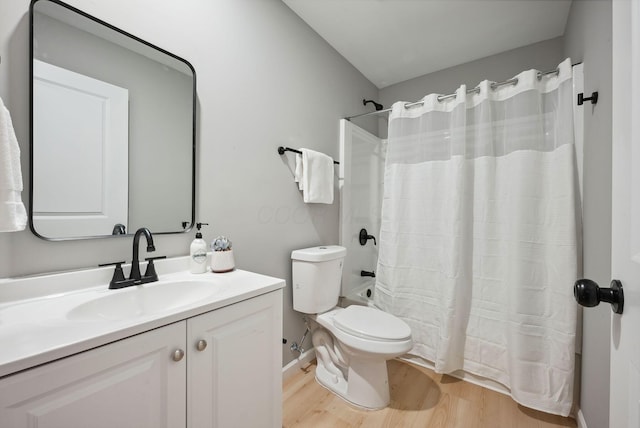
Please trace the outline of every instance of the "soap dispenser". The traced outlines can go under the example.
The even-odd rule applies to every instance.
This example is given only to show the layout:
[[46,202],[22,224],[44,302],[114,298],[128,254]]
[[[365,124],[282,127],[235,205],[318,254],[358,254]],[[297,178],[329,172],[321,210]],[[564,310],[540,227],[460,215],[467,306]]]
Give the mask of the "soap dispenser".
[[190,258],[189,262],[190,268],[190,272],[196,274],[201,273],[205,273],[207,269],[207,243],[202,238],[200,230],[203,225],[208,225],[208,223],[196,223],[197,231],[195,237],[190,246]]

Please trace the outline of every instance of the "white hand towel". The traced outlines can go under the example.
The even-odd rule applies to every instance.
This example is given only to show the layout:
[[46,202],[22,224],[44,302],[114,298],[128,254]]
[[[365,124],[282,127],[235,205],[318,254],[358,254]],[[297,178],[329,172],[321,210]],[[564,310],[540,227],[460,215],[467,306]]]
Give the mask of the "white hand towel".
[[303,179],[302,181],[303,173],[302,156],[301,154],[297,154],[295,155],[296,163],[294,177],[295,182],[299,184],[298,185],[299,190],[303,190]]
[[319,203],[332,204],[334,196],[334,168],[333,159],[325,154],[306,149],[301,149],[302,153],[302,181],[303,199],[305,203]]
[[23,187],[20,159],[20,150],[10,116],[9,112],[0,98],[0,232],[7,232],[24,230],[27,223],[27,216],[25,208],[21,198],[21,194]]

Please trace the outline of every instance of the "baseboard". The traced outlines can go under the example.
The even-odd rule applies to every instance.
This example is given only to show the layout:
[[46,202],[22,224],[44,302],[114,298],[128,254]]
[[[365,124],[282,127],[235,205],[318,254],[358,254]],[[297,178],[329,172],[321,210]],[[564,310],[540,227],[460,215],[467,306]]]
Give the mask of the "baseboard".
[[289,378],[297,373],[297,371],[302,369],[308,366],[315,358],[315,350],[316,349],[312,348],[306,351],[299,357],[291,361],[291,362],[284,366],[282,370],[283,382]]
[[576,421],[577,423],[577,428],[588,428],[582,412],[580,408],[577,413]]

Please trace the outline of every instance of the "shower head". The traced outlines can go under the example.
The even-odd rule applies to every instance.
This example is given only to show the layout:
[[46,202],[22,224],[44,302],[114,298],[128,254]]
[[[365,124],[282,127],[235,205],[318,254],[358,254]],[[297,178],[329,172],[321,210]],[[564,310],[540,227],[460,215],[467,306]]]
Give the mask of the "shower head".
[[383,109],[383,105],[376,102],[372,100],[369,100],[363,99],[363,105],[365,105],[365,107],[368,103],[372,103],[375,107],[376,111],[379,111]]

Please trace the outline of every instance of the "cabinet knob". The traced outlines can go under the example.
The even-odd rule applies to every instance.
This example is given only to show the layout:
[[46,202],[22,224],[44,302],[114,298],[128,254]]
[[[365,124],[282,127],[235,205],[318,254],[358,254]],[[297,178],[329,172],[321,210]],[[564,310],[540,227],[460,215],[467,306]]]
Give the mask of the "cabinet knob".
[[172,353],[172,357],[173,361],[178,362],[182,360],[185,354],[183,350],[181,349],[177,349]]
[[207,346],[207,342],[204,340],[199,340],[196,345],[196,349],[199,351],[201,351],[205,350]]

